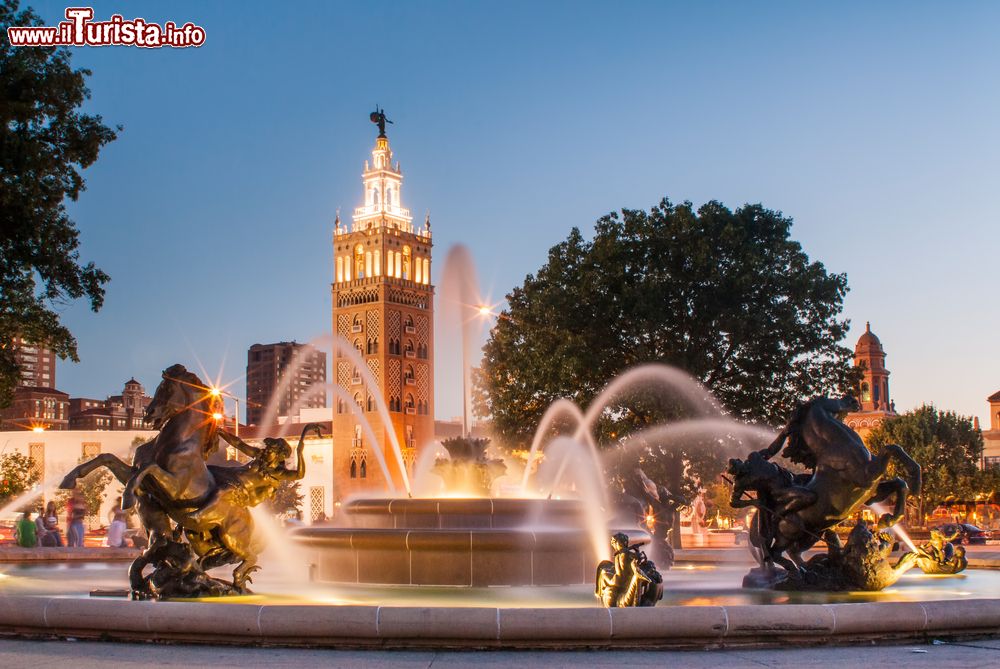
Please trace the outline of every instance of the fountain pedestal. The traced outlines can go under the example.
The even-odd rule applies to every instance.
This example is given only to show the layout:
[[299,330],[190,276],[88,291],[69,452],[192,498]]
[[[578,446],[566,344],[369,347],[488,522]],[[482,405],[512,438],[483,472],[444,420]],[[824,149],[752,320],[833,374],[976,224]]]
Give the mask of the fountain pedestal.
[[[347,527],[306,527],[293,532],[294,541],[310,550],[316,580],[339,583],[482,587],[491,586],[565,585],[593,583],[595,565],[602,556],[596,556],[585,523],[582,506],[576,501],[533,499],[358,499],[343,505]],[[643,545],[650,541],[645,530],[625,530],[632,544]]]

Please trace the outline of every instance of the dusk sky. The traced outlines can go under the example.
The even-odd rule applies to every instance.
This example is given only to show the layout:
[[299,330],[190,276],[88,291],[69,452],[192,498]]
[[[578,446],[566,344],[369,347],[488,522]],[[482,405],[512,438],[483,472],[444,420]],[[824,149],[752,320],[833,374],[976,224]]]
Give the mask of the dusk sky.
[[[1000,181],[1000,5],[994,3],[610,3],[502,2],[236,3],[95,3],[97,20],[117,13],[158,23],[191,21],[207,29],[207,43],[198,49],[74,48],[73,63],[93,69],[91,110],[125,129],[87,173],[88,189],[71,211],[82,233],[82,256],[111,274],[105,307],[95,315],[81,302],[63,310],[64,321],[78,337],[81,364],[58,363],[58,387],[74,396],[105,397],[134,375],[151,393],[162,369],[177,361],[218,373],[242,396],[247,347],[256,342],[307,341],[330,331],[331,234],[336,209],[347,216],[362,201],[360,171],[378,132],[367,118],[377,102],[392,121],[388,135],[404,173],[403,202],[418,220],[431,211],[437,284],[448,247],[459,242],[470,247],[484,291],[495,303],[545,261],[547,251],[577,225],[588,237],[597,218],[619,208],[649,208],[665,196],[676,202],[761,203],[795,219],[792,235],[812,258],[849,277],[850,347],[869,321],[886,348],[892,394],[900,411],[926,403],[987,419],[986,397],[1000,388],[997,189]],[[446,419],[461,413],[457,363],[438,340],[437,415]],[[29,2],[50,26],[61,20],[66,2]]]

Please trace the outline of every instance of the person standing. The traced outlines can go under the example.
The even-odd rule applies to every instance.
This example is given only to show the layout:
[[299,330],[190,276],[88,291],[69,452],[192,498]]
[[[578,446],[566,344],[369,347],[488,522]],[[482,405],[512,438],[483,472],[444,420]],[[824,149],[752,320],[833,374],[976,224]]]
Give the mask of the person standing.
[[15,527],[15,540],[18,546],[29,548],[35,547],[37,543],[36,527],[35,523],[31,518],[31,511],[25,511]]
[[73,547],[82,547],[84,544],[84,536],[85,532],[83,522],[86,515],[86,503],[82,495],[78,492],[74,492],[67,504],[68,527],[67,536],[67,545]]

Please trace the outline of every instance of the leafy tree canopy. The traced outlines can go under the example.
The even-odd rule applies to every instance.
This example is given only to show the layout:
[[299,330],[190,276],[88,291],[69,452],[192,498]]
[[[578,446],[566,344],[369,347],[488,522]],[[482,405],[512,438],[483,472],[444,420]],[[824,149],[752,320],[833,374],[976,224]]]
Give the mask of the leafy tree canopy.
[[[477,375],[477,413],[492,417],[496,429],[509,445],[526,445],[544,410],[557,398],[566,397],[585,407],[613,377],[636,365],[653,361],[680,367],[702,382],[735,418],[772,424],[783,424],[795,403],[821,393],[840,393],[853,387],[852,351],[840,345],[849,323],[839,317],[847,287],[846,275],[829,273],[822,264],[811,260],[789,236],[792,220],[760,205],[747,205],[733,211],[714,200],[695,210],[690,203],[675,205],[665,199],[649,211],[625,210],[600,218],[590,242],[575,227],[566,240],[550,249],[547,263],[507,296],[508,308],[500,315],[485,347],[483,364]],[[677,412],[663,392],[649,390],[608,408],[599,426],[604,438],[616,439]]]
[[984,445],[981,432],[974,427],[972,419],[949,411],[939,410],[932,406],[926,405],[887,420],[870,434],[867,441],[873,452],[878,452],[888,444],[898,444],[922,466],[922,492],[920,499],[925,513],[929,513],[942,502],[949,498],[961,501],[973,501],[977,494],[994,491],[997,482],[997,472],[979,470]]
[[40,477],[34,460],[30,457],[16,452],[0,455],[0,505],[4,504],[20,495],[38,483]]
[[[92,263],[80,264],[78,230],[65,209],[65,199],[76,200],[86,186],[81,171],[95,162],[102,147],[116,138],[116,131],[104,125],[101,116],[84,114],[79,110],[90,95],[84,81],[91,71],[71,68],[68,48],[12,47],[5,38],[0,41],[0,406],[8,405],[21,374],[12,353],[15,336],[53,349],[60,357],[78,360],[74,336],[60,321],[56,306],[73,299],[86,298],[95,312],[102,306],[107,275]],[[20,11],[17,0],[0,1],[0,28],[43,24],[31,9]]]

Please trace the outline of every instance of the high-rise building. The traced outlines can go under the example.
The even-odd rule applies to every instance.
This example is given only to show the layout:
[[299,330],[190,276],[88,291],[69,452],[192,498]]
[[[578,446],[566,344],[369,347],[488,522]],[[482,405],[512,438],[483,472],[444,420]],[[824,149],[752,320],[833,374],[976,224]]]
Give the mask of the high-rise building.
[[0,430],[67,430],[69,412],[68,395],[56,389],[56,357],[54,352],[44,347],[16,337],[13,342],[15,360],[20,368],[20,379],[10,406],[0,410]]
[[870,432],[887,418],[896,415],[894,402],[890,399],[888,379],[890,373],[885,366],[886,353],[878,337],[871,331],[870,323],[866,323],[866,330],[859,339],[855,348],[854,365],[862,370],[862,376],[856,395],[860,405],[860,410],[847,415],[845,423],[857,432],[865,441]]
[[[271,344],[253,344],[248,351],[246,375],[246,393],[247,399],[246,420],[249,425],[260,425],[272,401],[276,401],[276,416],[287,416],[301,408],[321,408],[326,406],[326,392],[323,386],[326,381],[326,354],[309,345],[295,342],[279,342]],[[279,397],[275,398],[275,393],[279,393]]]
[[[340,341],[350,342],[348,352],[335,346],[333,380],[340,388],[332,421],[335,493],[340,497],[367,489],[385,490],[386,482],[375,457],[378,452],[387,464],[396,487],[402,488],[402,475],[392,447],[392,435],[401,446],[404,464],[411,474],[418,450],[434,438],[433,375],[433,287],[430,282],[431,236],[429,219],[417,230],[401,199],[402,174],[398,162],[393,164],[393,155],[382,125],[369,164],[366,160],[362,175],[364,204],[355,209],[350,230],[336,218],[334,237],[333,330]],[[374,431],[374,440],[363,428],[357,414],[362,414]],[[379,404],[387,408],[388,421],[383,420]]]
[[14,338],[15,358],[21,370],[20,386],[40,388],[56,388],[56,356],[54,352],[42,346],[30,343],[20,338]]

